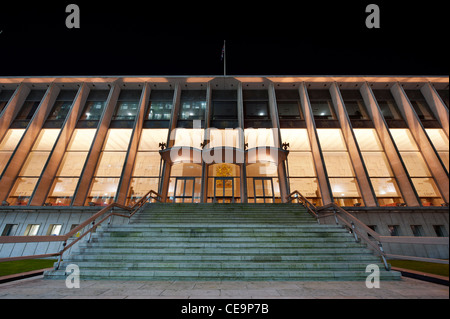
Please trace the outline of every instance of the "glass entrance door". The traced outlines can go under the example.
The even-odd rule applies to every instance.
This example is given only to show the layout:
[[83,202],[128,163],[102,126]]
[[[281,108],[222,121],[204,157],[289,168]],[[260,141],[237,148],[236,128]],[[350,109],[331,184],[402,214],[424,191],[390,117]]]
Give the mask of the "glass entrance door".
[[194,194],[195,178],[193,177],[176,177],[175,183],[174,202],[177,203],[193,203],[194,201]]
[[270,177],[254,177],[253,180],[253,185],[254,197],[255,203],[274,203],[275,201],[273,181],[274,180]]
[[215,177],[214,180],[214,197],[213,202],[231,203],[235,203],[234,186],[234,178],[226,177]]

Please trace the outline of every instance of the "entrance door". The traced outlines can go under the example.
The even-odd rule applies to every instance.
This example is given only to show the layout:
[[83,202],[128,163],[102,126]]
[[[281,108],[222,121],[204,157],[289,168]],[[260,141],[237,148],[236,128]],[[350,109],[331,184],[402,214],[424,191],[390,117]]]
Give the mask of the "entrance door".
[[214,197],[213,202],[231,203],[235,203],[234,186],[234,178],[226,177],[215,177],[214,180]]
[[194,203],[194,199],[195,177],[176,177],[175,185],[174,198],[174,202],[177,203]]
[[273,181],[271,177],[254,177],[253,180],[253,186],[255,203],[274,203],[275,201],[274,192]]

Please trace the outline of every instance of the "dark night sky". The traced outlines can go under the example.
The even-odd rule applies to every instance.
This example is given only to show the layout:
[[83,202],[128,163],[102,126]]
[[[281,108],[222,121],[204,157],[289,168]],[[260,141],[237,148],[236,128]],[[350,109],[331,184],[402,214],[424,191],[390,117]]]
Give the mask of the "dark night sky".
[[[227,39],[227,74],[232,75],[448,75],[446,22],[447,12],[442,5],[443,1],[414,2],[369,0],[365,1],[272,1],[182,1],[165,1],[160,4],[156,1],[94,1],[89,2],[73,0],[53,3],[47,1],[21,2],[0,5],[0,67],[0,76],[91,75],[223,75],[223,66],[220,58],[223,40]],[[367,29],[365,7],[371,3],[379,4],[381,12],[381,29]],[[70,3],[78,4],[81,11],[81,29],[67,29],[65,8]]]

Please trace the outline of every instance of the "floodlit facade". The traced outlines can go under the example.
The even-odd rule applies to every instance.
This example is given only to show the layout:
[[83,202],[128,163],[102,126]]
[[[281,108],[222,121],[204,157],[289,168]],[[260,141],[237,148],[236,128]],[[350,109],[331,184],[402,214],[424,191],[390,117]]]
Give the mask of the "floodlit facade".
[[[37,208],[62,214],[66,211],[79,215],[78,221],[52,224],[16,222],[0,218],[0,231],[3,236],[11,234],[13,230],[22,234],[64,232],[82,219],[82,212],[90,212],[114,202],[130,206],[150,190],[158,191],[165,202],[204,203],[216,202],[235,203],[256,203],[285,202],[292,191],[297,190],[317,206],[333,203],[349,208],[362,220],[371,214],[381,221],[376,224],[367,220],[367,224],[390,232],[402,222],[388,222],[383,216],[383,212],[403,211],[401,221],[433,208],[434,221],[412,222],[425,228],[428,236],[448,236],[449,168],[449,116],[448,77],[404,76],[277,76],[143,77],[72,77],[0,78],[0,199],[3,215],[25,211],[39,215]],[[405,235],[412,231],[408,226]]]

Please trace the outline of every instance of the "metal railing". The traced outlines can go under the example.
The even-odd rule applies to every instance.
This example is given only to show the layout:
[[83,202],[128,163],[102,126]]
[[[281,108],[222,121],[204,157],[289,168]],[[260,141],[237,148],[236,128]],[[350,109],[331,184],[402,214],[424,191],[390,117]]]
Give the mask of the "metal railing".
[[[99,211],[79,225],[64,235],[54,236],[0,236],[0,244],[17,243],[28,243],[51,242],[63,242],[63,247],[59,252],[47,254],[23,256],[3,258],[0,258],[0,262],[53,257],[58,257],[58,262],[55,269],[58,269],[62,259],[63,254],[83,238],[88,235],[90,236],[88,241],[90,241],[92,232],[96,230],[96,228],[107,220],[109,225],[113,216],[117,216],[131,219],[141,208],[145,203],[153,201],[162,202],[160,194],[152,190],[151,190],[131,207],[115,203],[109,205]],[[67,241],[79,232],[91,224],[91,227],[79,236],[67,246]],[[119,208],[119,209],[131,212],[131,213],[127,215],[114,212],[114,208]],[[99,218],[100,220],[96,222]]]
[[304,206],[311,215],[315,218],[320,225],[320,219],[328,217],[334,217],[336,224],[342,223],[353,235],[357,243],[362,239],[378,253],[382,260],[386,269],[389,269],[386,259],[399,259],[430,262],[436,263],[449,264],[449,260],[422,257],[392,254],[386,253],[383,248],[383,243],[412,244],[445,245],[449,246],[449,237],[425,237],[403,236],[384,236],[380,235],[347,211],[341,207],[333,203],[318,207],[310,203],[299,191],[294,191],[286,197],[289,202],[295,201]]

